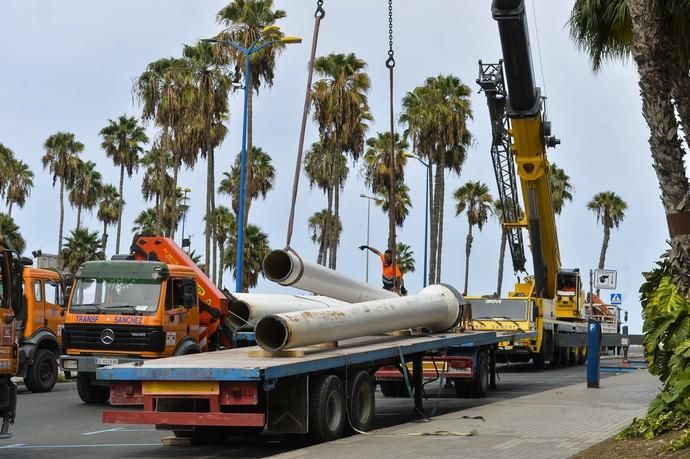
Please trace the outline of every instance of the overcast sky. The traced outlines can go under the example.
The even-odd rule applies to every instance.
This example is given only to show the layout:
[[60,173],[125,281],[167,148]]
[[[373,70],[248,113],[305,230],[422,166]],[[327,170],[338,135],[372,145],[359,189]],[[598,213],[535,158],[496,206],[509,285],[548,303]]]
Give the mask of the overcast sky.
[[[2,0],[0,8],[0,141],[31,167],[37,178],[26,208],[12,211],[27,243],[27,251],[56,252],[59,211],[58,190],[41,164],[44,139],[58,131],[71,131],[85,146],[83,159],[95,161],[106,182],[116,184],[119,172],[100,148],[99,130],[121,114],[140,116],[140,109],[132,101],[132,81],[155,59],[180,55],[182,46],[216,34],[221,29],[214,17],[228,0],[118,0]],[[573,203],[567,203],[557,221],[563,268],[579,267],[584,274],[597,265],[603,232],[586,205],[596,192],[616,191],[629,205],[624,223],[612,232],[606,267],[617,270],[624,306],[631,311],[631,332],[640,332],[642,323],[637,290],[642,280],[641,272],[649,269],[666,247],[667,230],[647,144],[648,130],[642,117],[635,64],[610,63],[597,75],[592,73],[587,57],[571,43],[566,25],[572,2],[535,0],[536,28],[531,0],[528,9],[535,73],[549,100],[549,114],[562,145],[548,152],[550,160],[566,170],[575,186]],[[396,0],[394,5],[395,111],[398,117],[402,96],[430,76],[453,73],[475,91],[479,59],[492,63],[501,57],[497,26],[491,16],[489,2],[434,0]],[[253,203],[249,220],[267,232],[272,247],[284,247],[313,21],[314,1],[275,1],[288,15],[279,23],[286,34],[304,37],[304,44],[288,46],[278,61],[274,86],[263,90],[254,100],[254,143],[271,155],[278,174],[275,187],[265,200]],[[368,134],[388,129],[387,2],[366,0],[326,1],[317,55],[350,51],[366,61],[371,79],[370,106],[374,119]],[[462,290],[467,222],[464,214],[456,218],[452,192],[468,180],[481,180],[497,195],[490,154],[490,127],[484,94],[472,94],[474,118],[469,127],[476,139],[460,176],[447,175],[442,280]],[[366,241],[367,205],[358,194],[366,192],[359,165],[352,165],[341,203],[343,230],[338,259],[338,270],[364,281],[365,255],[356,248]],[[405,277],[408,290],[414,293],[422,287],[425,169],[418,162],[410,162],[405,172],[414,205],[398,239],[413,247],[418,269]],[[494,219],[475,238],[470,265],[470,293],[487,294],[495,291],[500,231]],[[206,165],[201,161],[194,170],[182,171],[178,184],[192,189],[186,227],[197,253],[203,253],[203,221]],[[317,249],[308,236],[306,219],[326,205],[325,197],[302,179],[292,246],[307,259],[315,260]],[[216,153],[217,177],[227,170],[241,146],[242,91],[232,96],[229,135]],[[150,204],[141,199],[141,172],[126,182],[122,245],[128,248],[134,217]],[[380,209],[371,206],[371,245],[381,248],[387,243],[387,219]],[[76,211],[66,206],[65,234],[76,225]],[[276,293],[282,289],[262,279],[255,291]],[[380,264],[371,258],[370,282],[379,284]],[[503,291],[508,291],[515,279],[508,259]],[[86,226],[101,232],[95,213],[84,217]],[[306,146],[317,139],[316,127],[310,122]],[[109,254],[114,250],[115,232],[111,230]],[[234,285],[226,272],[225,285]],[[216,201],[229,206],[226,196]],[[541,49],[542,72],[537,44]]]

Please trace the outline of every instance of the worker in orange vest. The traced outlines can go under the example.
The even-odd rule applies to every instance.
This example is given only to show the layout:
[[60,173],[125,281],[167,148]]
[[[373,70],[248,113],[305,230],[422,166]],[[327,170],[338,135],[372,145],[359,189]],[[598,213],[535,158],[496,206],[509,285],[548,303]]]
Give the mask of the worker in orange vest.
[[366,245],[363,245],[358,248],[364,250],[368,249],[380,257],[382,264],[382,277],[383,289],[398,292],[403,295],[407,294],[404,284],[402,274],[398,268],[397,263],[393,263],[391,250],[388,249],[383,253],[376,249]]

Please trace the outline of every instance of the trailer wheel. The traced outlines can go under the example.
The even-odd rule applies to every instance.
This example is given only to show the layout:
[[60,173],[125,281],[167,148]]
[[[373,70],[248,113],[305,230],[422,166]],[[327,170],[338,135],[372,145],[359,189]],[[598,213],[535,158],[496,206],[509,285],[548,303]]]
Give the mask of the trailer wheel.
[[57,381],[58,369],[56,357],[54,353],[47,349],[39,349],[36,353],[33,364],[27,369],[27,373],[24,379],[25,386],[33,393],[50,392]]
[[469,392],[472,397],[479,398],[486,396],[489,388],[489,366],[487,353],[485,351],[478,353],[477,362],[477,366],[474,379],[469,384]]
[[106,403],[109,397],[109,388],[106,386],[100,386],[93,383],[92,377],[92,373],[80,372],[77,375],[77,388],[78,394],[82,401],[87,404],[101,404]]
[[359,371],[354,377],[349,380],[347,385],[348,389],[347,393],[348,397],[347,404],[349,421],[346,430],[351,431],[361,431],[365,432],[371,430],[373,426],[375,408],[374,383],[370,374],[366,371]]
[[339,378],[334,375],[323,375],[316,378],[310,389],[309,406],[309,430],[311,438],[318,442],[325,442],[337,439],[343,436],[346,420],[346,410],[342,384]]
[[579,347],[578,348],[578,354],[577,365],[581,365],[585,363],[587,359],[587,351],[585,346],[581,346]]
[[576,347],[574,348],[567,348],[568,350],[568,364],[569,366],[573,366],[577,365],[578,353],[578,348]]

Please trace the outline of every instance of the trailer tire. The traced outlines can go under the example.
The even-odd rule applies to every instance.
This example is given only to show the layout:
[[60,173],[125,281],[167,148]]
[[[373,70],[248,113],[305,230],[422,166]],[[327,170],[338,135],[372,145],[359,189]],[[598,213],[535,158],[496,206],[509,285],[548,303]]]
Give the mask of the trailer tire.
[[346,426],[347,432],[354,432],[359,431],[366,432],[372,429],[374,420],[375,410],[375,406],[374,383],[370,374],[366,371],[360,371],[350,378],[347,384],[347,401],[348,417],[349,421]]
[[106,403],[109,397],[109,388],[106,386],[101,386],[94,384],[90,373],[82,372],[77,373],[77,388],[78,394],[82,401],[87,404],[102,404]]
[[541,354],[534,354],[532,357],[532,362],[535,369],[543,369],[545,365],[545,359],[544,355],[540,353]]
[[310,388],[309,401],[309,432],[312,439],[317,442],[325,442],[334,440],[343,436],[346,422],[346,407],[342,384],[339,378],[331,374],[319,376],[315,378]]
[[578,355],[578,348],[576,347],[574,348],[567,348],[568,350],[568,364],[569,366],[573,366],[577,365]]
[[482,350],[477,357],[477,366],[474,379],[469,384],[469,391],[471,396],[475,398],[480,398],[487,395],[489,388],[489,369],[488,356],[486,352]]
[[50,392],[57,381],[58,372],[57,359],[54,353],[47,349],[40,349],[36,352],[32,366],[28,367],[26,376],[24,382],[27,389],[34,393]]

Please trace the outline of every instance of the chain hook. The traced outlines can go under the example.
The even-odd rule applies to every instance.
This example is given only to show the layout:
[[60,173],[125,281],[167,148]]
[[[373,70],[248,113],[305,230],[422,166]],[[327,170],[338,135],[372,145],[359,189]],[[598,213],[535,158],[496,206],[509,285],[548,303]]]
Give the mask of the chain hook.
[[392,69],[395,65],[394,53],[393,46],[393,21],[392,4],[392,0],[389,0],[388,5],[389,33],[389,43],[388,58],[385,63],[387,68]]
[[317,7],[314,16],[319,19],[323,19],[325,15],[325,11],[323,8],[323,0],[318,0],[317,3]]

